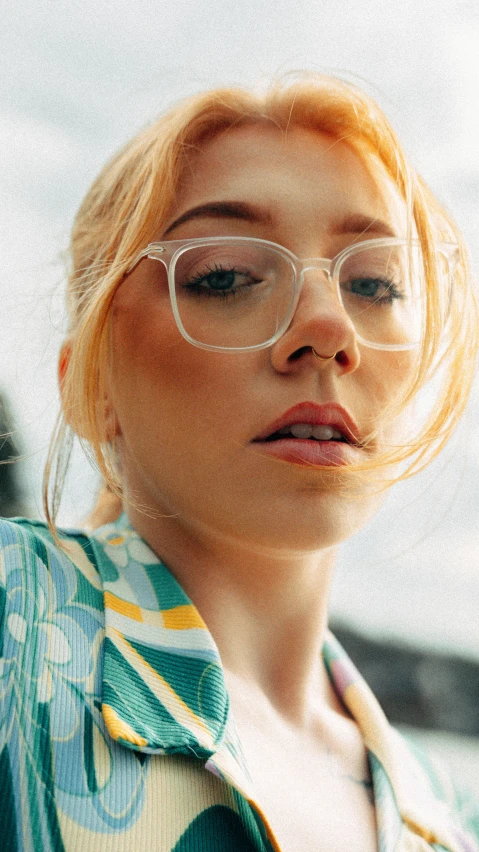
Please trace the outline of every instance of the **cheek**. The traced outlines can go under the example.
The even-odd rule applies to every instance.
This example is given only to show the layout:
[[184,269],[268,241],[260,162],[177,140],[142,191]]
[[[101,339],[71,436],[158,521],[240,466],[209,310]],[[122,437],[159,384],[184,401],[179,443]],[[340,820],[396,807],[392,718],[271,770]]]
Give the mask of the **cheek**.
[[411,402],[404,409],[404,400],[412,385],[417,364],[417,356],[408,352],[376,352],[371,350],[362,360],[365,379],[363,385],[364,392],[362,402],[364,409],[364,423],[368,425],[382,442],[394,444],[406,442],[414,427],[414,408]]
[[233,432],[244,406],[240,401],[247,398],[248,374],[237,355],[208,352],[193,346],[183,339],[177,328],[169,304],[145,302],[132,305],[131,299],[122,299],[115,306],[112,322],[112,395],[120,430],[129,442],[150,440],[157,444],[161,440],[172,449],[173,445],[187,442],[190,449],[200,440],[200,435],[212,442]]
[[396,416],[392,416],[385,423],[382,430],[382,436],[387,449],[388,445],[393,448],[406,445],[410,442],[414,435],[415,431],[417,431],[413,415],[413,406],[411,404]]
[[417,355],[411,351],[399,352],[378,351],[370,350],[371,355],[364,357],[365,368],[369,370],[371,395],[375,396],[380,404],[386,408],[397,405],[405,396],[412,385],[417,364]]
[[161,412],[160,403],[181,338],[178,332],[169,306],[142,294],[142,287],[134,288],[130,282],[125,282],[115,296],[112,313],[111,336],[111,394],[120,432],[129,443],[136,434],[141,441],[142,425],[151,425]]

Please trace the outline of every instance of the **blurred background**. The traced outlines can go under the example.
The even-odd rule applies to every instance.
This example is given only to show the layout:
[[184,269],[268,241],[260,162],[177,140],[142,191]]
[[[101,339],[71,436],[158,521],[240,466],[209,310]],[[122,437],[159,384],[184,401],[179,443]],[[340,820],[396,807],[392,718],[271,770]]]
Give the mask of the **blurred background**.
[[[304,68],[338,74],[362,86],[382,105],[398,132],[411,159],[462,228],[468,240],[476,281],[479,267],[479,7],[476,0],[403,0],[399,5],[376,0],[339,3],[335,0],[244,0],[240,3],[223,0],[91,1],[25,0],[20,4],[3,4],[0,40],[2,71],[0,81],[0,297],[1,301],[0,430],[12,436],[0,442],[0,451],[7,459],[18,453],[22,461],[0,468],[0,511],[41,517],[41,475],[58,406],[56,363],[64,329],[64,252],[75,209],[106,159],[132,134],[179,98],[214,85],[263,83],[273,75]],[[444,455],[415,481],[396,488],[372,526],[344,547],[333,592],[332,613],[334,628],[375,689],[392,719],[451,761],[462,780],[479,791],[479,397],[477,388],[462,427]],[[92,506],[97,486],[96,474],[79,451],[75,453],[60,520],[65,524],[78,524]]]

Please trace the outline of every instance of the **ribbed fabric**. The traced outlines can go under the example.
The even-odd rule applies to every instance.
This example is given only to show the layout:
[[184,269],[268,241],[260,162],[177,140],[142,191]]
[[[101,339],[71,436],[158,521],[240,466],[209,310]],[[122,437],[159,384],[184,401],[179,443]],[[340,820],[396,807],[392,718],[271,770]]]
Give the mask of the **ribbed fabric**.
[[[252,785],[229,708],[229,700],[218,650],[204,622],[173,576],[123,517],[90,535],[75,531],[61,533],[69,553],[56,547],[44,525],[23,520],[0,522],[0,641],[3,660],[0,675],[0,849],[9,852],[225,852],[271,852],[280,848]],[[447,784],[423,761],[418,760],[386,720],[376,700],[336,640],[329,634],[322,653],[334,688],[360,727],[368,753],[375,800],[379,852],[418,852],[432,849],[453,852],[475,852],[479,849],[472,835],[479,836],[479,810],[468,809],[470,835],[461,827],[462,815]]]

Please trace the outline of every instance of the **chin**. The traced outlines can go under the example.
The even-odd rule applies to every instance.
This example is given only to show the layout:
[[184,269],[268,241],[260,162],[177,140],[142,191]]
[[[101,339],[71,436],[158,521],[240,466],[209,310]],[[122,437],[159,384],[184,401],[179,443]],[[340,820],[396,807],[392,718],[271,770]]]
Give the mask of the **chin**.
[[270,550],[304,551],[311,552],[335,547],[344,542],[367,525],[377,512],[385,498],[386,492],[364,495],[364,486],[359,493],[332,492],[312,495],[308,494],[306,500],[291,502],[290,506],[273,507],[259,526],[257,516],[244,532],[244,536],[251,544]]

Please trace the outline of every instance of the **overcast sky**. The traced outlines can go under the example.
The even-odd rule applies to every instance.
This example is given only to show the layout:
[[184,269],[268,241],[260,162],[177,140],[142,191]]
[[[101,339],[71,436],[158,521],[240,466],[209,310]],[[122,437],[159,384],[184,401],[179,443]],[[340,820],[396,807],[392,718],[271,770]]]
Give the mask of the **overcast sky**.
[[[2,355],[0,387],[8,392],[26,455],[25,475],[32,512],[38,515],[41,471],[58,404],[55,365],[63,328],[63,273],[61,252],[67,244],[72,217],[89,185],[108,156],[140,127],[180,97],[213,85],[251,84],[292,69],[306,68],[337,73],[365,87],[387,111],[414,163],[459,222],[468,238],[476,274],[479,267],[479,11],[477,0],[404,0],[398,5],[378,0],[339,3],[335,0],[245,0],[234,2],[197,0],[114,2],[94,0],[24,0],[2,5],[0,32],[1,75],[0,80],[0,277],[2,320]],[[374,629],[421,637],[434,644],[449,642],[479,657],[479,405],[477,392],[464,429],[443,463],[388,503],[371,531],[348,545],[332,598],[336,611]],[[73,523],[89,509],[96,480],[86,463],[77,455],[62,518]]]

